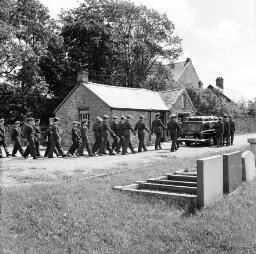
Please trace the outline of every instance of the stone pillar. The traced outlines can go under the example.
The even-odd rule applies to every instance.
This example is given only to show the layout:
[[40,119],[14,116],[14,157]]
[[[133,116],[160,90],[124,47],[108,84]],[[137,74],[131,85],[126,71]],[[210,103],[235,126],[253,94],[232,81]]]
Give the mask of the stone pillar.
[[256,138],[248,138],[247,142],[248,141],[249,144],[250,142],[250,150],[254,155],[255,159],[256,157]]

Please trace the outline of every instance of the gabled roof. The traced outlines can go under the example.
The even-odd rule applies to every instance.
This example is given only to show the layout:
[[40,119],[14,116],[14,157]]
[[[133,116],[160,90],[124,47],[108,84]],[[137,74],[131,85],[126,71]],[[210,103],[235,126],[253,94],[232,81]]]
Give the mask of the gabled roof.
[[220,92],[229,102],[233,102],[234,103],[233,99],[230,98],[233,97],[232,95],[225,90],[223,89],[221,89],[215,85],[210,85],[206,88],[208,89],[212,89],[211,90]]
[[153,110],[168,110],[168,109],[161,97],[159,93],[150,90],[139,88],[132,88],[113,86],[106,85],[93,83],[90,82],[82,84],[91,91],[112,108],[125,109],[130,109]]
[[159,92],[160,95],[163,100],[168,108],[169,109],[174,105],[178,98],[185,90],[183,89],[177,89],[175,90],[171,90]]
[[187,66],[189,62],[187,64],[186,61],[183,62],[179,62],[166,65],[167,70],[172,74],[172,79],[176,82],[178,81],[181,76],[183,72]]

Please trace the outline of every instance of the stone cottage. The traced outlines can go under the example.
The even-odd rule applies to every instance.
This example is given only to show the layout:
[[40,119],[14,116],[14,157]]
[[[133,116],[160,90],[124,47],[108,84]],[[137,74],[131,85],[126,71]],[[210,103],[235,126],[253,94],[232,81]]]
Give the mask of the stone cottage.
[[[84,119],[88,120],[89,133],[90,141],[93,142],[92,126],[97,116],[103,116],[105,113],[111,117],[116,116],[127,115],[129,114],[133,116],[132,122],[135,126],[135,122],[138,121],[140,115],[144,115],[146,125],[150,128],[156,112],[161,113],[161,119],[165,125],[169,119],[168,116],[172,113],[176,113],[179,117],[183,117],[195,114],[196,110],[191,101],[188,95],[184,89],[178,89],[161,92],[157,92],[145,89],[137,88],[132,88],[112,86],[89,82],[87,72],[83,72],[78,75],[78,83],[54,111],[55,115],[61,119],[60,125],[60,129],[62,133],[62,141],[65,146],[69,145],[71,141],[71,136],[72,121],[80,121]],[[149,135],[147,135],[146,140],[149,141]],[[166,139],[165,134],[162,139]],[[138,138],[134,138],[135,143]]]

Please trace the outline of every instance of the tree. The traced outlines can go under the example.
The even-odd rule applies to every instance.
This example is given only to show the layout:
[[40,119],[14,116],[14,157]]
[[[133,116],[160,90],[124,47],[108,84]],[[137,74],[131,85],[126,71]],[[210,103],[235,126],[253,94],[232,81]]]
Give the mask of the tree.
[[85,68],[89,69],[91,79],[100,83],[105,83],[115,85],[134,87],[140,87],[147,85],[147,80],[152,81],[148,76],[155,63],[164,60],[172,61],[177,58],[182,52],[181,43],[181,39],[174,35],[174,26],[165,14],[160,14],[156,11],[143,6],[137,6],[131,2],[110,0],[97,1],[91,0],[87,0],[79,7],[67,12],[63,12],[61,16],[61,21],[63,25],[61,34],[64,40],[64,47],[66,47],[68,60],[73,68],[79,70]]

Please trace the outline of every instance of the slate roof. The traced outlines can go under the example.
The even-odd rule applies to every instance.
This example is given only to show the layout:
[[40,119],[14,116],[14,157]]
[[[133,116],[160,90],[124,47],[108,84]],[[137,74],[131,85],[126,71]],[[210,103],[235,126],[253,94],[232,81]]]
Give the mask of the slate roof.
[[177,89],[175,90],[171,90],[159,92],[160,95],[163,100],[168,108],[169,110],[177,100],[180,95],[184,92],[184,89]]
[[237,94],[236,94],[233,92],[229,90],[228,92],[226,89],[221,89],[215,85],[210,85],[206,88],[209,89],[219,91],[229,102],[233,102],[237,100],[234,98],[237,98]]
[[169,109],[166,105],[159,93],[150,90],[139,88],[132,88],[113,86],[106,85],[88,82],[83,84],[86,87],[91,91],[112,108],[125,109],[129,109],[152,110],[161,110],[165,111]]
[[187,65],[186,62],[186,61],[182,62],[179,62],[166,65],[166,68],[170,71],[172,75],[172,79],[176,82],[178,81],[181,75],[185,69]]

